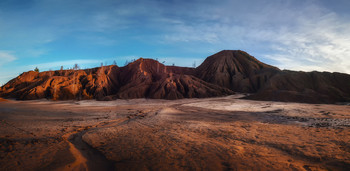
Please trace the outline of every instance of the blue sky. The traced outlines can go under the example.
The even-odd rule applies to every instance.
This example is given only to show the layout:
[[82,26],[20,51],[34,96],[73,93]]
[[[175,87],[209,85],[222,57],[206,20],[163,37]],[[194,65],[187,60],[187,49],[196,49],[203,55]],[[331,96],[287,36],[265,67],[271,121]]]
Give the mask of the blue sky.
[[107,0],[0,0],[0,86],[21,73],[33,69],[38,66],[41,71],[59,69],[62,65],[66,68],[72,67],[76,62],[83,68],[100,66],[101,62],[111,64],[115,60],[119,66],[123,66],[126,60],[136,59],[140,57],[149,58],[157,58],[169,65],[191,66],[195,60],[198,66],[206,57],[224,49],[244,50],[263,62],[277,66],[283,69],[310,71],[314,70],[350,73],[350,1],[344,0],[325,1],[317,0],[220,0]]

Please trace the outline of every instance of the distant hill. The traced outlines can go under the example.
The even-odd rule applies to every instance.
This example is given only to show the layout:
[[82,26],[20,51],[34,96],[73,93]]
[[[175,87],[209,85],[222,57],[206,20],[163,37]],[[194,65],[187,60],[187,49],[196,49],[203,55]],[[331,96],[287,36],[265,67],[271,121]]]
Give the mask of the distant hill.
[[81,99],[90,99],[105,100],[139,98],[173,99],[214,97],[234,94],[234,92],[248,93],[252,95],[246,97],[247,99],[315,103],[333,103],[350,101],[350,75],[340,73],[318,72],[305,72],[283,71],[275,67],[261,62],[244,51],[236,50],[225,50],[208,57],[198,68],[192,68],[173,66],[166,66],[153,59],[145,59],[141,58],[123,67],[119,67],[114,65],[82,70],[64,70],[40,72],[29,71],[24,73],[10,81],[0,88],[0,96],[6,98],[14,98],[22,100],[37,99],[44,98],[56,100]]

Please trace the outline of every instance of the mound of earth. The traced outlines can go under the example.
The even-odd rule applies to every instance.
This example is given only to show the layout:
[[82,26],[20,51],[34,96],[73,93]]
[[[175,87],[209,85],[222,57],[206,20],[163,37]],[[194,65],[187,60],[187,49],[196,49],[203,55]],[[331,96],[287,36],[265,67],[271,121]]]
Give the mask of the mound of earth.
[[250,93],[257,92],[272,76],[280,71],[278,68],[268,65],[259,61],[255,58],[247,53],[243,51],[237,50],[225,50],[208,57],[195,71],[195,75],[199,78],[205,81],[224,87],[228,88],[234,91],[242,92],[246,92]]
[[237,50],[224,50],[207,58],[199,67],[195,69],[195,76],[203,80],[220,86],[225,87],[237,92],[248,93],[253,93],[252,95],[247,97],[247,99],[292,102],[321,103],[350,102],[350,75],[340,73],[318,72],[308,72],[282,71],[277,68],[258,61],[257,59],[243,51]]

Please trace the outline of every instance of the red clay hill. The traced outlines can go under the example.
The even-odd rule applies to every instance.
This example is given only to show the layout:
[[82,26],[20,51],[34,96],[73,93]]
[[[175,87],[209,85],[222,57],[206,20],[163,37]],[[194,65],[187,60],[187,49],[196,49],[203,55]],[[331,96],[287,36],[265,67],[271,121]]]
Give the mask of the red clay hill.
[[232,90],[208,83],[192,75],[186,75],[185,72],[193,69],[172,66],[168,67],[152,59],[143,59],[141,58],[123,67],[119,67],[115,65],[83,70],[67,70],[39,72],[30,71],[22,74],[9,82],[3,86],[0,96],[7,98],[14,98],[24,100],[38,99],[45,98],[57,100],[80,99],[92,99],[103,100],[139,98],[173,99],[190,98],[200,98],[222,96],[233,94]]
[[6,98],[14,98],[24,100],[45,98],[57,100],[80,99],[90,99],[105,100],[139,98],[173,99],[190,98],[199,98],[223,96],[233,94],[235,92],[250,93],[251,95],[245,98],[259,100],[288,101],[314,103],[325,103],[346,102],[350,101],[350,75],[340,73],[318,72],[307,72],[283,71],[275,67],[263,63],[247,53],[239,50],[224,50],[207,58],[201,65],[196,68],[191,68],[172,66],[166,66],[155,60],[141,58],[123,67],[119,67],[114,65],[82,70],[64,70],[40,72],[29,71],[24,73],[5,84],[0,90],[0,96]]

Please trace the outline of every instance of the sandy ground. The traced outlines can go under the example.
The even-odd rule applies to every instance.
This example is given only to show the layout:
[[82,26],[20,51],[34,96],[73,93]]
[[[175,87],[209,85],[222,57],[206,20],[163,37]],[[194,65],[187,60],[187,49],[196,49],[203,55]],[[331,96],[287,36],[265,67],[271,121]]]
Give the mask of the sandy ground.
[[176,101],[139,99],[129,100],[120,100],[104,102],[98,101],[65,101],[55,102],[43,100],[23,101],[0,100],[0,170],[350,170],[350,106],[251,101],[238,99],[239,95],[218,98],[174,100]]

